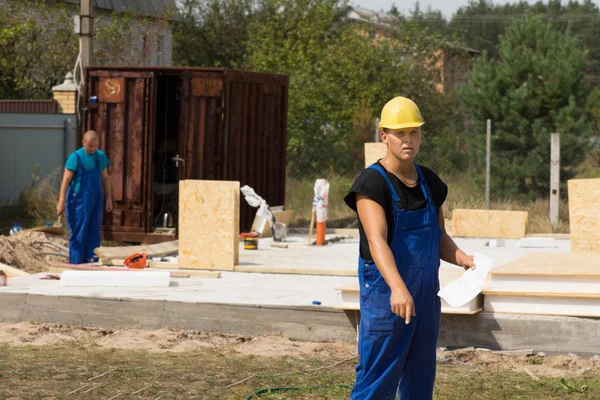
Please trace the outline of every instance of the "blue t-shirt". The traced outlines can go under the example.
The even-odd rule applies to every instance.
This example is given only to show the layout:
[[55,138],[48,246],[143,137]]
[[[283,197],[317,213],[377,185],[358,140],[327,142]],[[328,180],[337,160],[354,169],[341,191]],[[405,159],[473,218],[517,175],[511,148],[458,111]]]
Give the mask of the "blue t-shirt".
[[96,150],[96,154],[90,155],[86,153],[84,148],[82,147],[70,155],[66,163],[65,168],[74,172],[75,174],[71,182],[71,186],[75,194],[79,188],[79,183],[77,175],[78,166],[78,160],[76,154],[76,152],[79,156],[83,165],[84,170],[92,170],[96,168],[96,156],[99,162],[101,171],[107,168],[110,164],[110,162],[104,152],[100,150]]

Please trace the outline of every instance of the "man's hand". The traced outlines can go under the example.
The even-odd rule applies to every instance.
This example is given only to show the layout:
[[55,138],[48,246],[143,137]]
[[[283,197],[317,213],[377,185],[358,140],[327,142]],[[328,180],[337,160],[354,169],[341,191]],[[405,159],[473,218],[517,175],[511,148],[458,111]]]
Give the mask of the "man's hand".
[[462,267],[466,270],[470,269],[475,270],[476,268],[474,261],[474,256],[466,255],[467,254],[462,254],[457,257],[457,261],[458,265]]
[[406,288],[400,289],[393,289],[391,294],[390,301],[392,312],[397,315],[405,319],[405,323],[409,324],[412,316],[416,316],[414,302],[412,296]]
[[112,212],[113,208],[113,204],[111,199],[106,199],[105,204],[105,211],[108,212]]
[[60,216],[64,214],[65,212],[65,204],[64,202],[59,200],[56,207],[57,215],[58,216]]

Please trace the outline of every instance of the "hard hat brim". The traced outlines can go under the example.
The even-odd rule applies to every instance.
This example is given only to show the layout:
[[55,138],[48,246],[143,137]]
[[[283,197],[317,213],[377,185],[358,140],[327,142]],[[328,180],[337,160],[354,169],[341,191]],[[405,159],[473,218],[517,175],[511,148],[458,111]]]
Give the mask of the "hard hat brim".
[[400,129],[413,128],[417,128],[423,126],[425,122],[416,122],[412,123],[394,124],[390,124],[380,123],[379,125],[379,129],[381,130],[385,128],[390,129]]

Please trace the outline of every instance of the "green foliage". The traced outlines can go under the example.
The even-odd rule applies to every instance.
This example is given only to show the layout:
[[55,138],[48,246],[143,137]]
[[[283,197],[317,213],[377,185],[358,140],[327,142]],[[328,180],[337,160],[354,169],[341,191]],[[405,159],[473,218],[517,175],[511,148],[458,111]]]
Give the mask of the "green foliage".
[[[63,82],[67,72],[72,71],[79,51],[78,37],[73,31],[73,15],[77,12],[76,7],[51,0],[15,0],[2,2],[0,9],[0,99],[46,99],[50,97],[52,87]],[[119,13],[113,13],[110,18],[99,17],[95,26],[94,49],[94,63],[100,65],[112,64],[133,65],[142,63],[150,45],[157,36],[160,27],[167,22],[154,23],[150,29],[144,18],[135,15],[130,11]],[[146,43],[138,45],[134,39],[136,34],[130,27],[135,24],[145,24]]]
[[[7,99],[46,98],[50,96],[51,87],[63,81],[66,73],[69,69],[68,64],[72,65],[74,61],[73,54],[76,54],[76,41],[72,37],[72,20],[65,7],[59,4],[52,3],[52,7],[56,7],[56,11],[51,11],[50,3],[46,1],[34,2],[30,0],[26,0],[18,2],[9,1],[0,7],[0,98]],[[51,12],[56,13],[57,23],[50,25],[47,19]],[[40,13],[32,13],[29,6],[37,8]],[[70,56],[73,61],[65,62]]]
[[[563,34],[554,29],[553,23],[543,21],[541,17],[527,15],[508,28],[505,35],[501,36],[499,47],[499,61],[491,59],[486,55],[477,61],[467,83],[462,89],[461,94],[466,111],[475,121],[482,122],[489,118],[494,122],[493,133],[493,184],[497,192],[507,196],[531,193],[545,195],[548,189],[549,175],[550,133],[558,131],[561,135],[561,180],[567,180],[575,174],[574,168],[583,160],[587,144],[586,140],[593,132],[585,108],[588,93],[582,71],[585,64],[586,53],[581,50],[578,40],[569,33]],[[482,151],[479,151],[479,166],[483,165]],[[475,141],[481,145],[485,142],[481,136]]]
[[433,132],[447,124],[445,108],[438,107],[444,102],[443,96],[436,91],[434,82],[439,82],[438,69],[433,67],[438,60],[438,51],[442,46],[441,37],[421,33],[416,24],[401,22],[383,38],[373,39],[359,26],[349,23],[344,19],[347,11],[345,2],[337,0],[273,0],[268,11],[269,18],[253,23],[248,44],[248,69],[290,75],[288,126],[288,171],[294,177],[326,175],[332,172],[357,171],[363,164],[363,142],[372,141],[375,134],[374,122],[384,104],[393,97],[403,95],[413,98],[421,107],[427,121],[427,132]]
[[175,65],[234,68],[243,64],[246,60],[250,26],[252,22],[259,18],[262,7],[259,0],[182,0],[179,10],[183,20],[174,26],[174,61]]
[[505,4],[495,4],[490,0],[470,1],[468,5],[459,9],[449,23],[447,33],[452,34],[457,34],[468,46],[488,53],[493,58],[497,59],[499,55],[499,47],[500,35],[517,19],[526,13],[534,14],[554,22],[553,28],[565,34],[568,30],[580,39],[580,43],[588,52],[588,62],[585,68],[586,78],[594,84],[600,85],[600,10],[597,4],[590,0],[561,2],[560,0],[538,1],[533,4],[523,1]]

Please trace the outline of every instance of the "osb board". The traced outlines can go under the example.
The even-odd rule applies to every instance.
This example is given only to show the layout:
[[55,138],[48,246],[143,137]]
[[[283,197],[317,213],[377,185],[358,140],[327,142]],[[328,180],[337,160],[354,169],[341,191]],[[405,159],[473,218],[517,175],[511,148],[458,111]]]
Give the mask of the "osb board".
[[547,276],[580,277],[600,277],[600,258],[597,254],[589,253],[543,253],[531,253],[493,269],[489,272],[493,276],[503,276],[507,275],[522,276]]
[[240,183],[228,181],[187,180],[179,182],[179,259],[180,269],[227,270],[232,271],[239,260],[239,219],[240,197]]
[[0,264],[0,271],[2,271],[9,277],[15,277],[26,276],[30,275],[30,274],[17,268],[1,263]]
[[385,156],[387,152],[387,148],[386,144],[382,143],[365,143],[364,146],[365,164],[365,168],[373,164]]
[[600,252],[600,179],[580,179],[578,180],[568,180],[568,187],[571,248],[573,252]]
[[[261,237],[265,238],[272,237],[272,231],[267,221],[255,215],[251,230],[260,233]],[[273,214],[278,222],[282,222],[288,226],[293,218],[294,210],[289,210],[285,211],[273,211]]]
[[452,211],[452,228],[453,236],[460,237],[494,238],[499,239],[519,239],[525,237],[528,215],[525,211],[476,210],[456,209]]
[[161,243],[149,245],[135,246],[107,247],[100,247],[95,249],[94,252],[100,259],[102,263],[106,263],[111,260],[120,259],[124,260],[134,253],[146,253],[147,256],[152,257],[160,257],[178,253],[179,243],[178,241],[170,241]]

